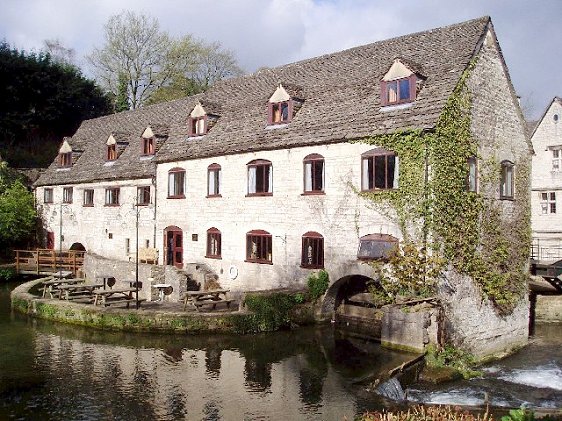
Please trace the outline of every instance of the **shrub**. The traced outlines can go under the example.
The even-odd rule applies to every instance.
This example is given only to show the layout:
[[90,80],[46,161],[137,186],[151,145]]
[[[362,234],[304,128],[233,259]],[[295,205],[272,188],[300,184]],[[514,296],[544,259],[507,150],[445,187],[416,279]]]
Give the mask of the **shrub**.
[[295,306],[295,297],[291,295],[283,293],[274,293],[269,295],[248,294],[245,299],[244,303],[247,308],[254,313],[253,318],[253,326],[248,326],[244,329],[254,332],[263,332],[274,331],[290,325],[289,311]]
[[327,272],[322,270],[317,274],[313,274],[309,275],[307,283],[311,300],[314,301],[321,297],[327,290],[329,285],[329,276]]
[[436,420],[443,421],[494,421],[493,416],[486,411],[482,414],[473,414],[463,410],[458,407],[453,408],[449,406],[443,407],[439,406],[435,407],[425,407],[420,405],[410,408],[406,411],[390,412],[369,412],[359,417],[359,421],[432,421]]
[[0,268],[0,282],[7,282],[12,280],[16,277],[16,273],[14,269],[12,268]]
[[461,373],[463,377],[467,379],[481,375],[482,373],[473,369],[476,363],[475,357],[469,353],[454,347],[451,345],[445,345],[440,351],[433,345],[429,345],[427,351],[425,359],[428,366],[437,368],[444,367],[449,367],[454,369]]

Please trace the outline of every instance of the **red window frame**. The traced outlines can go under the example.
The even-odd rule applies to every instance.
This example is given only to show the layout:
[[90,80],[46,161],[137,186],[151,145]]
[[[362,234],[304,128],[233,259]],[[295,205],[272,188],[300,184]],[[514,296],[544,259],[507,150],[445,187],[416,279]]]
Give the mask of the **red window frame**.
[[[268,102],[268,125],[287,124],[292,120],[293,112],[293,103],[292,99],[287,101],[275,102],[276,103]],[[285,119],[283,119],[283,108],[284,104],[287,108],[287,115]],[[276,113],[277,109],[279,111],[278,118]]]
[[116,187],[112,187],[110,188],[106,188],[105,191],[105,206],[119,206],[119,202],[120,188]]
[[221,231],[214,227],[207,230],[206,258],[221,259]]
[[[207,180],[207,197],[221,197],[220,189],[221,175],[222,168],[219,164],[214,163],[209,165],[207,175],[208,175]],[[212,178],[214,183],[214,191],[211,191],[211,184],[210,182]]]
[[155,142],[154,137],[146,138],[143,137],[141,143],[141,149],[142,147],[141,154],[144,156],[150,156],[155,154]]
[[[172,169],[168,171],[168,194],[167,198],[172,199],[185,198],[185,188],[186,190],[185,182],[186,184],[185,175],[185,169],[177,167]],[[182,182],[180,183],[176,182],[176,177],[180,177],[180,173],[182,178]],[[171,179],[172,175],[174,179],[173,181],[174,191],[171,190]],[[175,186],[181,186],[180,190],[176,190]]]
[[116,145],[114,144],[110,145],[107,145],[107,152],[106,157],[107,161],[113,161],[117,159],[117,152]]
[[[323,156],[319,154],[310,154],[304,158],[303,163],[303,190],[305,195],[314,194],[324,194],[325,170],[325,161]],[[307,189],[307,172],[306,170],[307,164],[310,164],[310,176],[311,178],[310,183],[310,189]],[[322,165],[320,170],[318,173],[318,166]]]
[[83,194],[83,206],[86,207],[93,207],[94,205],[94,189],[84,189]]
[[[207,134],[208,128],[208,120],[206,114],[205,116],[197,117],[189,117],[188,120],[188,134],[190,137],[201,136]],[[203,131],[198,133],[197,129],[199,121],[203,121],[204,122],[203,127]]]
[[62,202],[68,204],[73,203],[73,187],[64,187],[63,190],[63,198]]
[[246,262],[266,264],[272,264],[272,235],[266,231],[262,230],[252,230],[246,234]]
[[[381,106],[394,105],[408,103],[415,101],[416,97],[416,86],[417,78],[415,74],[413,74],[405,78],[401,78],[389,81],[381,81]],[[401,81],[405,81],[406,79],[408,83],[409,94],[407,98],[401,98],[401,94],[400,89]],[[396,85],[396,100],[392,101],[389,98],[389,89],[394,85]]]
[[[361,191],[368,191],[387,190],[394,189],[396,164],[397,160],[397,155],[392,151],[380,148],[376,148],[362,154],[361,159]],[[384,186],[377,186],[377,161],[382,157],[384,157]],[[365,175],[365,168],[364,162],[367,161],[368,181],[367,187],[364,185]],[[392,171],[389,170],[389,158],[394,158]]]
[[[271,161],[259,159],[260,160],[254,160],[247,164],[248,178],[247,186],[248,190],[247,196],[272,196],[272,186],[270,183],[270,179],[272,184],[272,165]],[[251,168],[255,168],[255,178],[253,187],[251,184]]]
[[59,154],[59,165],[62,167],[71,167],[72,165],[72,152],[66,152],[68,153],[63,153]]
[[44,191],[44,203],[46,204],[53,203],[54,197],[54,193],[53,188],[45,188]]
[[137,205],[142,206],[144,206],[150,204],[150,200],[151,192],[150,186],[140,186],[138,187],[137,188]]
[[309,231],[302,236],[301,265],[302,268],[306,268],[317,269],[324,268],[324,237],[317,232]]

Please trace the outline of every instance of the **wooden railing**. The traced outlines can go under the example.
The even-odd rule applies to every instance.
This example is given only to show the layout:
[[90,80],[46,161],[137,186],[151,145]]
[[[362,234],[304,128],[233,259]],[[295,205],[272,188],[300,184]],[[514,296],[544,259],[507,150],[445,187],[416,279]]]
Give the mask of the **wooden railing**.
[[72,250],[60,252],[49,249],[37,249],[35,250],[15,250],[15,268],[17,273],[33,273],[38,274],[53,273],[59,271],[69,271],[76,275],[76,271],[82,267],[84,259],[85,252]]

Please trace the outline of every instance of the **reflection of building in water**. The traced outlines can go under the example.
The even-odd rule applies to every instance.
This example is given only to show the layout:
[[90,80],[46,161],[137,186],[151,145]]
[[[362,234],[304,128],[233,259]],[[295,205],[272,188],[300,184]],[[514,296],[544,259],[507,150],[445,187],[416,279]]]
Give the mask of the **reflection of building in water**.
[[[146,348],[87,343],[58,336],[38,333],[36,343],[37,365],[45,374],[47,386],[52,393],[54,407],[67,406],[65,416],[73,419],[86,417],[99,419],[135,417],[142,413],[145,419],[251,419],[278,414],[279,419],[319,419],[353,417],[356,411],[353,401],[347,394],[339,376],[323,358],[319,364],[316,357],[307,354],[273,355],[258,355],[254,349],[222,349],[218,346],[195,349],[174,346]],[[313,366],[310,358],[317,362]]]

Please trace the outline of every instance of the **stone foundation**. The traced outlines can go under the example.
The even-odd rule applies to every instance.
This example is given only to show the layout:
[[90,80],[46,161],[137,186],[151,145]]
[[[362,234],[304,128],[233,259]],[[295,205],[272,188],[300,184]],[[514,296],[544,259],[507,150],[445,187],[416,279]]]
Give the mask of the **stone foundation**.
[[562,295],[536,295],[535,317],[535,321],[545,323],[562,323]]

